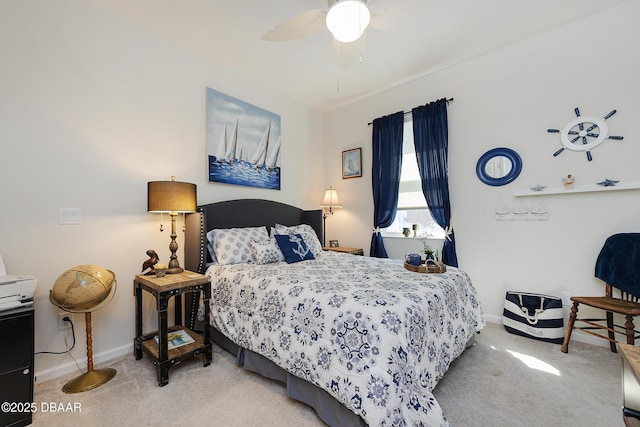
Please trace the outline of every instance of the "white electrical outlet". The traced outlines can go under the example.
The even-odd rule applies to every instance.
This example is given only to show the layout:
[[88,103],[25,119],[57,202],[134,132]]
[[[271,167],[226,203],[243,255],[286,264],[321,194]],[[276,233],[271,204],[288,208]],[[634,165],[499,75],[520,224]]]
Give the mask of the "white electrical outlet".
[[58,330],[65,330],[71,328],[71,324],[70,321],[66,321],[62,319],[66,318],[70,319],[70,313],[58,313]]

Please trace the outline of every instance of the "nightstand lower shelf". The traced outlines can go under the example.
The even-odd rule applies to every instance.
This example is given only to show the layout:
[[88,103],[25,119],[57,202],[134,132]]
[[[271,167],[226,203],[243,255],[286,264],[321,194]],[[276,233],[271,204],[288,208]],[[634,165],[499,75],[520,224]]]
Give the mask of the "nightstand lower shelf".
[[[168,350],[168,355],[167,359],[164,363],[171,365],[174,365],[182,361],[202,353],[205,351],[205,347],[203,338],[195,332],[185,327],[180,326],[178,327],[169,328],[168,333],[178,330],[183,330],[194,339],[194,342],[190,343]],[[159,363],[159,349],[158,344],[155,339],[157,335],[157,331],[139,338],[141,348],[147,355]],[[205,359],[205,366],[209,365],[209,361]],[[210,342],[208,345],[211,346]]]
[[136,343],[142,351],[150,357],[157,368],[157,376],[158,384],[162,386],[168,384],[168,376],[169,369],[183,361],[202,354],[204,355],[203,366],[209,366],[211,358],[206,356],[211,353],[211,342],[205,344],[203,337],[186,327],[178,326],[169,328],[168,333],[174,332],[178,330],[184,330],[190,337],[194,339],[194,342],[182,345],[167,351],[167,359],[161,360],[159,354],[159,346],[155,339],[158,331],[136,338]]

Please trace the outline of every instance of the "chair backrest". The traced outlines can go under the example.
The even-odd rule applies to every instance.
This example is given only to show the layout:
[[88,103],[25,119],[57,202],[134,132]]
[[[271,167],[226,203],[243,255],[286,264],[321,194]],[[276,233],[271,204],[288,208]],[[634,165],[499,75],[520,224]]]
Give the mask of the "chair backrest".
[[[618,289],[622,292],[622,299],[635,300],[640,296],[640,233],[620,233],[611,236],[607,239],[597,258],[595,269],[595,276],[599,278],[608,284]],[[611,289],[607,288],[607,294],[610,295]]]
[[622,290],[616,288],[607,282],[606,287],[606,296],[620,299],[637,303],[640,302],[640,297],[638,297]]

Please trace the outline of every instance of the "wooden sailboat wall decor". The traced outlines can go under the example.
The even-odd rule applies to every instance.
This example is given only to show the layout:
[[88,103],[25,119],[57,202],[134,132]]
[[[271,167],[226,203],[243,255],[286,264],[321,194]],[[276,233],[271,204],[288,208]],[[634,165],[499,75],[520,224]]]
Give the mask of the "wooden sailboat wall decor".
[[209,181],[280,190],[281,121],[280,116],[210,88],[207,88],[207,144]]

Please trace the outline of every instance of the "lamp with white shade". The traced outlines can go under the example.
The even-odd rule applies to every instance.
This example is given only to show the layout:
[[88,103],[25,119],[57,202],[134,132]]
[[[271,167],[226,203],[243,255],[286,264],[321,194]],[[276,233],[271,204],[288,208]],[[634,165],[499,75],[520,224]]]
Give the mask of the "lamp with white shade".
[[336,190],[331,185],[330,188],[325,190],[325,193],[322,202],[320,206],[323,210],[323,247],[326,246],[326,219],[329,214],[333,215],[333,210],[339,208],[343,207],[340,203]]

